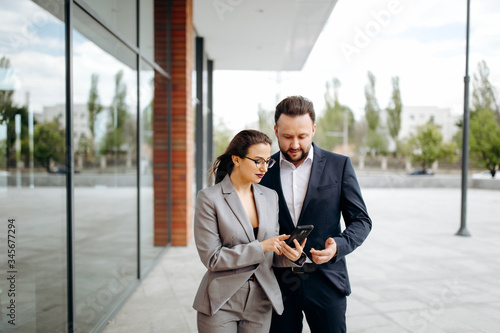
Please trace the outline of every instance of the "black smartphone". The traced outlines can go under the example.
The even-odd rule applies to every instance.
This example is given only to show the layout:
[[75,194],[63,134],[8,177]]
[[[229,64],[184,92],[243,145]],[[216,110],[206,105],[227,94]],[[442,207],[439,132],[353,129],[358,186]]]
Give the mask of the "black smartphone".
[[304,240],[311,232],[314,228],[314,226],[312,225],[305,225],[301,226],[298,226],[292,233],[289,238],[285,241],[287,245],[292,246],[290,247],[295,247],[295,245],[293,241],[295,238],[301,245]]

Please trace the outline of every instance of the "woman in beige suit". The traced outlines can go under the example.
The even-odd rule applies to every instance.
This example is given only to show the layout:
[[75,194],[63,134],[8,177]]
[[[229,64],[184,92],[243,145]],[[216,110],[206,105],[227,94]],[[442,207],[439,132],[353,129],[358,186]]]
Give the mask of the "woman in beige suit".
[[215,176],[215,185],[200,191],[197,197],[194,225],[194,232],[197,249],[202,262],[208,269],[200,284],[193,306],[198,312],[197,322],[199,332],[269,332],[271,317],[273,308],[280,315],[283,311],[282,296],[272,266],[301,266],[305,260],[302,250],[304,243],[300,244],[295,240],[295,249],[283,243],[289,235],[279,235],[278,214],[278,198],[276,192],[258,184],[266,172],[276,162],[270,158],[271,148],[271,140],[263,133],[252,130],[244,130],[237,134],[232,140],[224,153],[213,164],[212,171]]

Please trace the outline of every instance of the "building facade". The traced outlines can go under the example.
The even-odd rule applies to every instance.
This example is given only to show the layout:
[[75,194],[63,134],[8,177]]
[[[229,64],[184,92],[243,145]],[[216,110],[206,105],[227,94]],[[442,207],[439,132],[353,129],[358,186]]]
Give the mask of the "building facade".
[[4,227],[0,235],[2,251],[0,293],[0,329],[16,332],[98,332],[153,265],[168,245],[185,245],[191,237],[194,167],[194,127],[192,93],[195,51],[191,1],[104,1],[22,0],[18,1],[0,1],[0,67],[9,69],[11,85],[3,84],[0,93],[2,132],[0,210]]
[[[112,1],[90,0],[0,0],[0,178],[0,331],[19,332],[100,332],[169,246],[186,245],[192,239],[193,208],[196,191],[206,186],[206,167],[213,158],[212,99],[214,66],[223,69],[252,69],[293,70],[300,69],[337,1],[287,1],[257,2],[186,0],[128,0]],[[278,18],[282,28],[272,32]],[[267,26],[266,34],[259,32]]]
[[431,121],[440,127],[441,133],[445,142],[450,142],[458,130],[457,123],[460,119],[460,116],[451,114],[451,108],[441,108],[429,106],[404,106],[401,115],[401,129],[399,135],[399,139],[408,139],[411,135],[416,133],[418,127],[422,126]]

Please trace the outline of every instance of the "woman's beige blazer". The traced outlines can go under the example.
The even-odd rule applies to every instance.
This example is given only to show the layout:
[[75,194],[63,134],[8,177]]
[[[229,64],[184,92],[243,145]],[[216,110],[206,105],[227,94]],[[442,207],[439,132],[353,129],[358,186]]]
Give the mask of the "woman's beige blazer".
[[264,253],[262,247],[259,242],[277,235],[279,231],[278,216],[278,197],[275,191],[257,184],[252,184],[254,197],[259,220],[259,227],[257,239],[255,239],[252,226],[237,193],[232,184],[230,179],[227,175],[223,181],[211,187],[203,189],[198,193],[195,212],[194,227],[194,235],[197,248],[201,261],[208,269],[201,282],[193,304],[194,309],[207,315],[211,315],[217,312],[226,301],[254,274],[256,278],[271,302],[275,311],[280,315],[283,311],[282,296],[272,266],[285,267],[297,266],[286,257],[276,255],[272,252]]

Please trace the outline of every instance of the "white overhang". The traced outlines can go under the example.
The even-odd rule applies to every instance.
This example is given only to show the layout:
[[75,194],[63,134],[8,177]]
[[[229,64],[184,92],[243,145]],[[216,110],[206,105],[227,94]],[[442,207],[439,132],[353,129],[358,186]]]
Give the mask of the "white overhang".
[[305,62],[334,7],[338,0],[194,0],[193,7],[194,26],[199,37],[203,37],[205,51],[209,58],[213,60],[215,69],[220,70],[261,70],[282,71],[301,70]]

